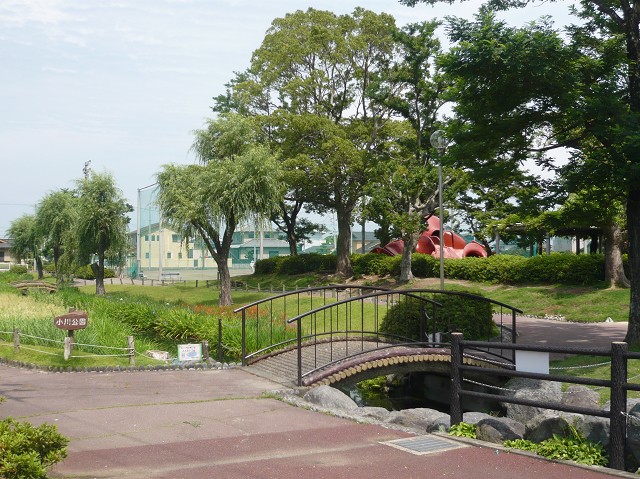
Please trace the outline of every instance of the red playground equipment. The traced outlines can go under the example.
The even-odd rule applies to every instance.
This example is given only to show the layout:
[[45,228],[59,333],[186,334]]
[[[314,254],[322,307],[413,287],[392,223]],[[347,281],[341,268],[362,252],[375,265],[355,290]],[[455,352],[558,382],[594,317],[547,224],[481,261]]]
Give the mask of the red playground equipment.
[[[482,245],[474,240],[468,243],[459,235],[451,231],[443,231],[443,244],[444,242],[443,254],[444,258],[486,257],[487,253]],[[438,258],[440,253],[439,245],[440,245],[439,237],[440,223],[439,218],[435,216],[430,216],[426,218],[428,229],[422,233],[418,240],[414,253],[428,254]],[[378,247],[372,250],[373,253],[385,254],[389,256],[401,255],[404,248],[403,240],[399,239],[393,241],[382,247]]]

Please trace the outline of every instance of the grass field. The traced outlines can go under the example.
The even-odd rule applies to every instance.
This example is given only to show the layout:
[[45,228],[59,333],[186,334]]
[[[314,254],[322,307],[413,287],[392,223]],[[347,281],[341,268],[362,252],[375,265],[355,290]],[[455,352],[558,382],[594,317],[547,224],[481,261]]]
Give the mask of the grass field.
[[[602,287],[530,286],[515,286],[448,281],[447,288],[480,292],[489,298],[506,303],[523,310],[525,314],[563,316],[568,320],[592,322],[603,321],[609,316],[616,321],[626,321],[628,313],[629,291]],[[41,344],[38,348],[45,352],[40,353],[24,349],[18,354],[14,354],[11,338],[7,333],[15,327],[21,327],[46,337],[64,338],[64,332],[52,327],[52,318],[66,311],[68,305],[62,304],[57,295],[32,294],[21,296],[12,291],[0,292],[0,332],[0,357],[47,366],[62,367],[127,366],[127,358],[74,358],[65,363],[60,348]],[[149,299],[169,309],[195,311],[215,318],[219,310],[217,306],[219,293],[216,287],[205,287],[201,281],[196,289],[194,281],[183,284],[160,286],[106,285],[108,297],[123,303],[142,304]],[[235,279],[255,288],[259,282],[262,290],[234,290],[233,295],[234,305],[224,309],[230,350],[238,350],[239,333],[237,319],[231,312],[234,308],[281,293],[283,284],[287,290],[306,287],[318,278],[269,275],[265,277],[240,277]],[[257,319],[265,316],[287,318],[334,300],[292,296],[287,299],[266,303],[250,311],[256,318],[248,337],[260,345],[258,337],[271,334],[270,325]],[[77,333],[77,341],[119,347],[126,347],[126,337],[135,333],[127,324],[102,315],[91,318],[92,328]],[[365,304],[360,310],[342,312],[339,317],[329,316],[331,327],[337,330],[348,329],[347,318],[358,326],[362,322],[374,321],[375,313],[373,305]],[[136,338],[136,350],[141,351],[148,349],[174,350],[179,340],[160,340],[137,333]],[[594,368],[563,370],[561,374],[606,378],[611,374],[608,365]],[[577,357],[553,364],[560,367],[590,364],[602,361],[597,358]],[[411,286],[415,288],[437,288],[437,281],[417,281]],[[315,330],[327,330],[327,315],[316,317]],[[282,335],[295,336],[295,330],[282,322],[278,327]],[[640,374],[640,361],[631,361],[629,377]],[[369,278],[365,284],[395,287],[383,280]],[[88,298],[93,297],[95,289],[92,285],[78,288]],[[158,364],[152,360],[137,356],[137,364]],[[603,388],[600,392],[603,401],[608,399],[609,391]],[[86,356],[92,352],[79,350],[77,354]],[[306,324],[305,331],[311,331],[311,325]]]

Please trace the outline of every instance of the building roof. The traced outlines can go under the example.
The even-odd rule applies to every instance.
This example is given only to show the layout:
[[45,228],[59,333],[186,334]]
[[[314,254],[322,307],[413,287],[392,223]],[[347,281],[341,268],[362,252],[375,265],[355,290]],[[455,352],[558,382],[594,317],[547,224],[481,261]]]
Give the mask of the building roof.
[[[289,248],[289,244],[287,241],[276,239],[266,238],[262,240],[262,248]],[[235,244],[231,245],[231,249],[240,248],[260,248],[260,243],[261,243],[259,239],[251,239],[241,244]]]
[[[379,241],[375,236],[375,232],[365,231],[364,237],[366,242],[367,241]],[[358,231],[352,230],[351,236],[353,240],[357,241],[361,241],[362,239],[362,230]]]

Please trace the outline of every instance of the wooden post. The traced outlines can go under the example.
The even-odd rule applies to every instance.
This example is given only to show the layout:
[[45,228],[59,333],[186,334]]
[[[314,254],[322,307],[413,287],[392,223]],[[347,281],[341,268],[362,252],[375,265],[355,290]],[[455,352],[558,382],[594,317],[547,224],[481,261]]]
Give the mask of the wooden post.
[[72,341],[70,336],[68,336],[64,338],[64,353],[63,353],[65,361],[69,359],[71,354]]
[[463,333],[451,333],[451,386],[450,409],[450,426],[456,425],[462,422],[462,402],[460,392],[462,388],[462,375],[459,369],[463,362],[463,353],[461,341],[463,340]]
[[129,365],[131,366],[135,366],[135,350],[134,337],[132,336],[128,336],[128,340],[129,358]]
[[15,353],[19,353],[20,351],[20,336],[19,329],[14,327],[13,332],[14,354]]
[[198,281],[196,278],[195,283],[195,287],[198,288]]
[[209,345],[207,340],[203,340],[205,341],[202,341],[202,360],[204,361],[208,361],[209,359]]
[[627,380],[627,344],[624,342],[613,342],[611,345],[611,382],[610,417],[610,462],[609,467],[620,470],[625,470],[626,425],[627,420],[626,416],[627,412],[627,392],[626,388]]
[[[218,335],[217,354],[217,358],[218,362],[222,362],[223,358],[222,337],[222,319],[220,316],[218,319]],[[244,310],[243,312],[243,324],[244,322]],[[243,328],[243,334],[244,332],[244,326]],[[243,361],[244,363],[244,359],[243,357]],[[244,342],[243,345],[244,347]]]

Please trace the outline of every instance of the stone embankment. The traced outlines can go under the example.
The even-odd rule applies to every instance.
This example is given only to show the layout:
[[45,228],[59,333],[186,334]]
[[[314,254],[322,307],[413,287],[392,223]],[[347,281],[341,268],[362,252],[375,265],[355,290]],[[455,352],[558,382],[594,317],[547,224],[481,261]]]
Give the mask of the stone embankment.
[[[527,439],[538,443],[556,434],[567,435],[573,427],[590,441],[601,444],[607,449],[609,445],[609,419],[507,403],[503,403],[504,416],[499,417],[479,412],[468,412],[463,415],[463,422],[477,425],[477,436],[479,440],[500,444],[507,440]],[[278,391],[277,395],[285,401],[298,406],[362,422],[377,424],[420,434],[440,431],[445,432],[449,430],[450,418],[448,414],[428,408],[417,408],[398,411],[391,411],[378,407],[359,407],[349,396],[330,386],[319,386],[311,389],[306,388],[290,391]],[[508,382],[502,394],[531,399],[537,399],[567,405],[590,408],[600,408],[598,393],[584,386],[572,385],[563,392],[560,383],[516,378]],[[627,468],[634,471],[640,467],[640,399],[630,399],[628,405]],[[602,407],[603,411],[608,411],[608,403]]]

